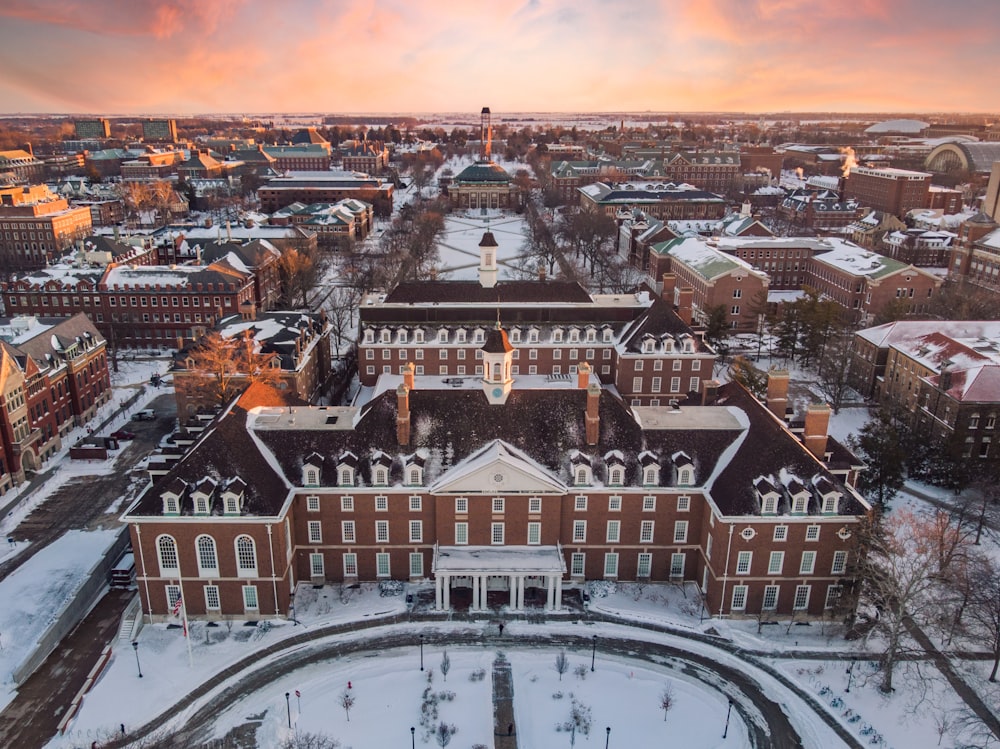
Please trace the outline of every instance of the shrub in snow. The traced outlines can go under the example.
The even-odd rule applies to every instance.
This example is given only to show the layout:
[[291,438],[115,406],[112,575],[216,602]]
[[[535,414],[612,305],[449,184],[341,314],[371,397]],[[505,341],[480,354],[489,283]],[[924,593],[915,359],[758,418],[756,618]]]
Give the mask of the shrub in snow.
[[587,665],[581,664],[574,669],[574,674],[578,679],[583,680],[585,679],[588,671]]
[[380,597],[391,597],[401,595],[403,591],[403,582],[392,580],[385,580],[378,583]]
[[604,598],[617,591],[617,585],[612,581],[600,580],[598,581],[591,581],[587,583],[588,591],[592,598]]
[[469,680],[473,682],[478,682],[484,680],[485,676],[485,669],[481,668],[475,670],[471,672],[469,676]]

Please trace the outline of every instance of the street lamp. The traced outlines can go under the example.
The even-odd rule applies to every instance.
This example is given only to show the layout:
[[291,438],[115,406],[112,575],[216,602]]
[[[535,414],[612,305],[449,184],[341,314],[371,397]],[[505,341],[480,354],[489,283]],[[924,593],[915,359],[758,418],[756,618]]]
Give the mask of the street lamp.
[[291,729],[290,704],[290,692],[285,692],[287,714],[288,720],[288,728]]
[[422,633],[420,636],[420,670],[422,671],[424,670],[423,653],[423,648],[424,636]]
[[608,749],[611,729],[610,727],[606,727],[606,744],[605,749]]
[[847,669],[847,673],[848,677],[847,686],[845,692],[848,693],[850,692],[851,683],[852,679],[853,671],[856,661],[855,659],[852,659],[850,666]]
[[730,719],[730,716],[733,703],[731,699],[729,699],[728,704],[726,721],[724,731],[722,738],[725,739],[727,736]]
[[138,673],[138,677],[142,679],[143,675],[141,669],[141,665],[139,660],[138,651],[138,646],[139,646],[137,641],[133,641],[132,644],[135,654],[137,665]]
[[596,647],[597,639],[597,635],[594,635],[592,639],[592,656],[591,671],[594,672],[595,668]]
[[411,738],[411,749],[415,749],[415,727],[411,726],[410,728]]

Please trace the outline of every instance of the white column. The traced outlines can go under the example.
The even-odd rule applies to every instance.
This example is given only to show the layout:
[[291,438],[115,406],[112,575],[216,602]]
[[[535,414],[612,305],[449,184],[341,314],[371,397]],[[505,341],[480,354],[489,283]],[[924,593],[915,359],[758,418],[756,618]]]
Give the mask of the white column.
[[518,609],[517,597],[518,591],[518,582],[519,578],[512,574],[509,577],[509,606],[513,611]]
[[517,609],[520,611],[524,609],[524,605],[525,589],[526,580],[524,576],[518,577],[518,588]]
[[546,610],[551,611],[554,603],[554,578],[551,574],[546,577],[547,596],[546,605]]
[[562,586],[562,576],[556,576],[555,581],[556,588],[555,589],[555,610],[560,612],[561,608]]
[[472,609],[476,611],[480,610],[479,576],[474,574],[471,578],[472,588]]
[[444,610],[450,610],[450,576],[443,576],[442,589],[443,587],[443,606]]
[[440,574],[438,574],[435,579],[435,607],[438,611],[442,610],[442,578]]

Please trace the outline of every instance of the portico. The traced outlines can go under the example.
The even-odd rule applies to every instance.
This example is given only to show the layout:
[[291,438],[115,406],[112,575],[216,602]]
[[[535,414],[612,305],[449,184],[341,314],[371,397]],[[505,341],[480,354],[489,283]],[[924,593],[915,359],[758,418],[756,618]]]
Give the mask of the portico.
[[567,569],[559,546],[440,546],[435,548],[433,566],[435,581],[435,608],[440,611],[451,610],[450,592],[453,586],[472,588],[471,611],[487,611],[487,591],[509,590],[509,607],[514,611],[523,611],[525,607],[525,590],[531,586],[546,590],[545,611],[560,611],[562,607],[562,579]]

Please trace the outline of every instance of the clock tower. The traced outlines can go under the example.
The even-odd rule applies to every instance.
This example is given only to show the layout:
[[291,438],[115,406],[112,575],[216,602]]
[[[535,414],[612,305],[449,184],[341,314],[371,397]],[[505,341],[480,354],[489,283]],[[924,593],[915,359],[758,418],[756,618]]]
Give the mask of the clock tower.
[[489,402],[496,405],[505,403],[513,384],[513,379],[511,373],[513,348],[498,321],[496,327],[490,331],[482,348],[484,373],[483,380],[483,388]]

